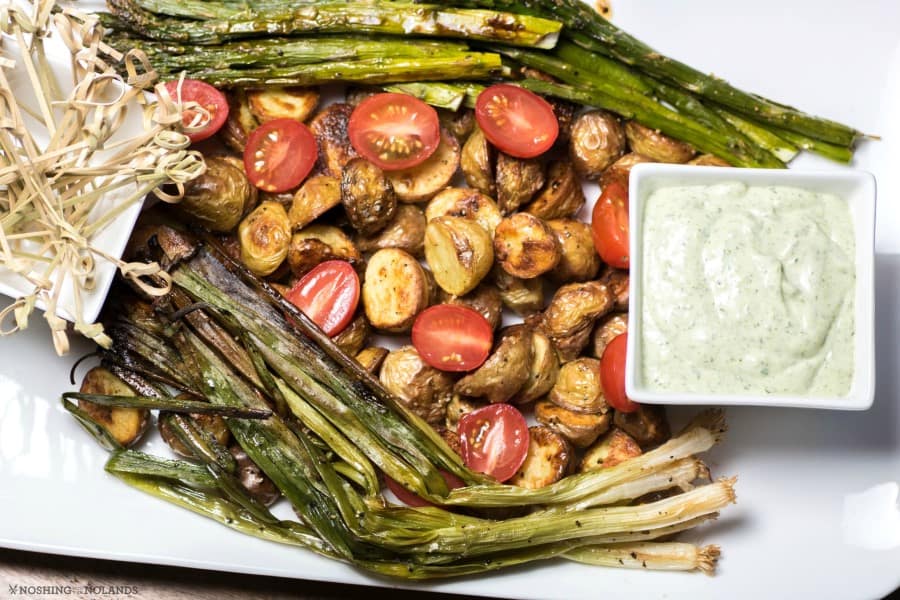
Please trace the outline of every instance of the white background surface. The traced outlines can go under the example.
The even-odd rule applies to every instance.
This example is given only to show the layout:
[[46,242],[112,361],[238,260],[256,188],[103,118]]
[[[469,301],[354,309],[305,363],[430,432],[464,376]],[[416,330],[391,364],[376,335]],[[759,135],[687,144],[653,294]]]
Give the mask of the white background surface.
[[[900,255],[900,227],[898,209],[900,157],[900,4],[886,1],[760,0],[754,2],[615,0],[613,20],[662,51],[727,78],[738,85],[883,136],[884,141],[864,144],[854,166],[874,172],[879,183],[876,269],[877,391],[873,409],[860,413],[734,407],[727,412],[731,428],[727,441],[708,458],[715,475],[738,475],[738,502],[716,523],[694,532],[694,540],[722,545],[723,557],[715,577],[590,568],[566,563],[550,563],[438,584],[415,584],[418,589],[517,598],[787,598],[849,599],[882,597],[900,584],[900,520],[896,481],[900,480],[900,376],[898,367]],[[59,393],[70,388],[66,378],[73,359],[54,356],[45,327],[35,318],[32,330],[14,338],[0,339],[0,546],[91,556],[355,583],[393,585],[306,552],[253,539],[125,487],[102,472],[105,455],[58,405]],[[797,166],[838,168],[826,162],[805,156]]]

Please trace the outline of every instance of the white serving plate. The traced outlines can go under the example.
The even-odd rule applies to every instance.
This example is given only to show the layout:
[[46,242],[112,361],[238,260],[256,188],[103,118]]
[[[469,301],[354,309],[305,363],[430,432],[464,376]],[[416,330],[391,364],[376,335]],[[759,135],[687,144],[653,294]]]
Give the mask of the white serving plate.
[[[884,136],[883,142],[864,144],[854,166],[873,172],[878,180],[880,198],[876,247],[876,345],[879,379],[873,408],[859,413],[738,407],[727,409],[731,429],[725,442],[707,457],[715,475],[738,474],[738,504],[726,510],[721,519],[690,534],[693,540],[722,545],[723,555],[716,575],[658,573],[592,568],[561,562],[527,566],[489,575],[435,583],[408,584],[415,589],[510,598],[620,598],[715,599],[806,598],[849,600],[882,597],[900,585],[900,510],[897,505],[900,470],[900,311],[900,210],[900,145],[900,4],[875,0],[850,4],[836,0],[759,0],[755,2],[621,0],[613,3],[615,21],[660,50],[726,77],[736,84]],[[36,319],[31,332],[0,340],[0,546],[64,554],[358,584],[397,586],[398,582],[379,579],[303,551],[253,539],[131,489],[103,474],[104,453],[59,406],[59,393],[70,388],[67,377],[74,358],[56,358],[43,323]],[[840,168],[813,157],[803,157],[797,167]],[[695,409],[672,410],[679,421]]]

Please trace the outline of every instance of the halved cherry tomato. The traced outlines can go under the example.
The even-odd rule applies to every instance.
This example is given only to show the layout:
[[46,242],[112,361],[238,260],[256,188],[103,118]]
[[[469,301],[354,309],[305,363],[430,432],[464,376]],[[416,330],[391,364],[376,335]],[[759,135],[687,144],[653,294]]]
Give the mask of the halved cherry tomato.
[[438,116],[434,108],[411,96],[399,93],[381,93],[366,98],[354,110],[349,120],[348,129],[349,140],[358,153],[383,170],[398,170],[410,168],[423,162],[434,153],[440,143],[440,128]]
[[350,263],[339,260],[331,260],[319,264],[300,279],[287,294],[286,298],[318,325],[327,335],[331,336],[341,332],[351,321],[358,304],[360,292],[360,284],[359,277]]
[[538,156],[551,148],[557,139],[559,132],[559,125],[551,105],[545,100],[531,91],[509,84],[496,84],[482,91],[477,98],[475,112],[477,124],[491,143],[505,153],[515,157],[528,158]]
[[628,192],[622,184],[617,182],[613,182],[606,185],[593,209],[591,223],[594,246],[603,261],[613,267],[627,269],[630,263],[629,234]]
[[295,120],[284,118],[266,122],[255,129],[248,138],[243,158],[247,176],[251,183],[264,191],[279,193],[292,189],[301,183],[311,171],[317,159],[318,150],[315,138],[307,126]]
[[[192,142],[197,142],[208,138],[215,134],[224,124],[229,112],[229,107],[224,94],[212,86],[199,80],[185,79],[182,83],[179,97],[177,80],[166,82],[165,87],[176,103],[196,102],[210,114],[207,123],[202,129],[187,134]],[[183,125],[190,125],[198,116],[199,112],[194,109],[186,109],[181,112]]]
[[602,355],[600,369],[601,386],[607,403],[620,412],[632,412],[638,409],[638,404],[628,398],[625,391],[625,374],[627,333],[622,333],[612,340],[605,349]]
[[491,349],[493,341],[493,331],[489,323],[482,314],[468,307],[448,304],[439,304],[426,309],[419,314],[414,322],[411,334],[412,343],[424,361],[431,366],[444,371],[468,371],[479,367],[486,359]]
[[[409,491],[397,482],[385,474],[384,476],[386,485],[388,488],[400,501],[409,506],[414,507],[435,506],[434,504]],[[441,469],[440,473],[451,490],[465,486],[465,482],[455,475]]]
[[461,451],[465,464],[473,470],[490,475],[501,482],[508,480],[514,475],[525,461],[529,444],[529,431],[524,415],[511,405],[502,403],[496,403],[477,409],[462,416],[458,423],[458,433],[461,444]]

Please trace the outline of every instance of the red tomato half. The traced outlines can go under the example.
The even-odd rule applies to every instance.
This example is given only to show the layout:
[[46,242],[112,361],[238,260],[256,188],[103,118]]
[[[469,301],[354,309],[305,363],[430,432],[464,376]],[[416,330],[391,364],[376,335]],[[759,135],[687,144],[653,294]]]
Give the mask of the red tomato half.
[[264,191],[278,193],[292,189],[301,183],[311,171],[317,159],[318,148],[315,137],[306,125],[295,120],[286,118],[269,121],[256,128],[250,135],[246,145],[243,159],[247,176],[251,183]]
[[366,98],[354,110],[349,120],[348,133],[351,144],[359,154],[383,170],[398,170],[410,168],[423,162],[434,153],[440,143],[440,128],[438,116],[434,108],[411,96],[399,93],[381,93]]
[[[172,98],[178,103],[196,102],[210,114],[207,123],[202,129],[187,134],[192,142],[197,142],[208,138],[215,134],[226,121],[229,111],[228,103],[223,93],[205,82],[189,79],[185,79],[182,83],[179,97],[178,80],[166,82],[165,87]],[[190,126],[195,119],[202,123],[198,118],[200,114],[196,109],[184,109],[182,113],[182,121],[185,126]]]
[[[435,506],[434,504],[409,491],[397,482],[385,474],[384,476],[386,485],[388,488],[400,501],[409,506],[414,507]],[[465,482],[456,476],[444,470],[440,470],[440,473],[451,490],[465,486]]]
[[482,91],[477,98],[475,112],[477,124],[491,143],[505,153],[515,157],[528,158],[538,156],[551,148],[557,139],[559,132],[559,125],[551,105],[545,100],[531,91],[509,84],[496,84]]
[[473,470],[490,475],[501,482],[508,480],[515,474],[524,462],[528,451],[529,441],[528,425],[523,415],[510,404],[498,403],[483,407],[463,415],[458,422],[458,434],[460,438],[462,454],[466,465]]
[[311,319],[330,337],[339,333],[350,323],[357,307],[360,293],[360,282],[357,274],[349,262],[338,260],[331,260],[319,264],[300,279],[287,294],[286,298]]
[[486,359],[491,349],[493,341],[493,331],[489,323],[482,314],[468,307],[448,304],[440,304],[428,308],[420,313],[415,320],[411,333],[412,343],[424,361],[431,366],[444,371],[468,371],[479,367]]
[[605,186],[599,199],[593,208],[591,224],[594,244],[597,251],[604,262],[616,268],[628,269],[630,264],[629,233],[628,193],[625,187],[616,181]]
[[604,350],[601,360],[600,372],[601,384],[604,396],[608,404],[618,411],[626,413],[636,411],[639,405],[628,398],[625,391],[625,376],[627,333],[622,333],[612,340]]

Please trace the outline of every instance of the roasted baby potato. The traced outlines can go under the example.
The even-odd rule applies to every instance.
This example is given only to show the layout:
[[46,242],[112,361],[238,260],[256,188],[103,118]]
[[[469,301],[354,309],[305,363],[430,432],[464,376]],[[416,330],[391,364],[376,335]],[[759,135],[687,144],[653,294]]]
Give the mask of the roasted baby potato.
[[617,160],[603,172],[600,178],[600,186],[602,188],[614,182],[618,182],[627,190],[629,187],[631,168],[637,164],[655,162],[651,159],[635,152],[630,152]]
[[627,121],[624,129],[630,147],[632,151],[645,156],[656,162],[671,163],[686,163],[694,156],[695,152],[694,148],[688,144],[670,137],[657,130],[652,129],[634,121]]
[[359,155],[349,142],[348,129],[349,119],[353,111],[353,106],[343,103],[334,103],[323,109],[310,121],[309,126],[317,141],[319,150],[318,165],[317,169],[340,180],[344,165]]
[[628,322],[628,318],[627,313],[617,312],[606,315],[598,320],[592,334],[591,349],[592,354],[597,358],[602,358],[603,353],[610,342],[621,334],[627,332]]
[[529,430],[529,445],[527,454],[524,462],[517,473],[506,483],[529,489],[538,489],[559,481],[568,473],[574,456],[571,446],[564,437],[547,427],[543,426],[531,426]]
[[442,216],[451,216],[472,219],[479,223],[493,238],[496,227],[503,218],[498,206],[492,199],[472,188],[459,188],[451,187],[441,191],[430,200],[425,211],[426,221]]
[[612,427],[605,435],[585,451],[577,471],[582,472],[612,467],[624,461],[642,454],[641,448],[633,438],[617,427]]
[[347,88],[345,95],[345,99],[347,103],[355,107],[368,97],[384,92],[380,88],[372,86],[359,86],[355,85]]
[[533,196],[544,187],[546,179],[542,162],[538,158],[528,159],[516,158],[500,152],[497,157],[495,169],[497,203],[502,214],[507,215],[516,211],[524,204],[530,202]]
[[241,251],[241,262],[257,276],[266,276],[274,273],[287,257],[291,241],[291,231],[287,213],[283,205],[276,202],[266,201],[261,203],[241,221],[238,230],[238,235]]
[[318,88],[269,86],[264,89],[251,90],[247,91],[247,98],[251,112],[260,123],[282,118],[305,121],[318,105],[319,99]]
[[428,423],[439,424],[445,419],[446,408],[452,397],[453,377],[426,364],[412,346],[406,346],[389,353],[383,362],[379,376],[380,382],[414,412]]
[[614,303],[612,295],[607,286],[595,281],[590,282],[567,284],[557,290],[543,314],[539,327],[554,343],[559,353],[560,360],[564,363],[576,358],[588,343],[595,321],[612,309]]
[[499,338],[487,359],[478,369],[459,380],[454,387],[455,392],[468,397],[483,398],[492,403],[507,402],[528,382],[532,358],[532,350],[531,329],[522,324],[506,327],[499,333]]
[[373,235],[385,227],[397,212],[397,199],[390,181],[380,168],[363,158],[353,158],[344,165],[340,186],[342,203],[351,226],[364,236]]
[[300,277],[311,269],[325,260],[345,260],[355,265],[361,262],[362,256],[352,241],[340,228],[327,225],[313,224],[294,234],[291,239],[288,255],[288,261],[295,276]]
[[463,397],[455,393],[447,406],[445,425],[447,429],[455,432],[459,421],[462,416],[486,405],[484,402],[471,398]]
[[[222,446],[227,446],[231,438],[231,434],[224,419],[220,415],[200,414],[191,414],[192,423],[196,428],[212,438]],[[173,430],[168,417],[169,413],[160,411],[157,427],[163,440],[172,450],[177,455],[191,459],[196,458],[194,454],[178,437]]]
[[546,182],[544,187],[537,195],[533,202],[526,206],[524,211],[543,219],[552,219],[572,217],[578,212],[585,203],[585,198],[582,185],[571,162],[567,160],[557,160],[548,164]]
[[491,279],[500,292],[501,300],[505,306],[520,316],[528,316],[544,308],[544,286],[542,278],[522,279],[509,274],[498,265],[491,270]]
[[549,400],[559,406],[576,412],[589,413],[599,413],[606,412],[608,408],[604,397],[600,379],[600,361],[593,358],[581,357],[562,365],[555,383],[548,396]]
[[[136,443],[146,430],[150,420],[150,412],[145,409],[122,407],[111,407],[80,400],[77,405],[94,420],[105,428],[116,441],[127,447]],[[84,394],[119,396],[135,396],[134,390],[113,373],[103,367],[93,367],[85,376],[79,391]]]
[[411,254],[396,248],[380,249],[372,255],[368,262],[362,287],[362,299],[366,315],[374,328],[384,331],[395,332],[405,332],[410,330],[417,314],[429,305],[429,297],[425,275],[420,264]]
[[226,158],[208,155],[205,159],[207,169],[201,176],[185,184],[185,192],[181,201],[175,206],[178,212],[182,213],[188,222],[194,223],[216,232],[229,232],[235,228],[256,199],[256,188],[250,184],[242,169],[235,166]]
[[465,143],[461,152],[460,165],[467,183],[470,187],[478,190],[490,197],[494,197],[496,193],[496,186],[494,178],[494,150],[481,130],[477,126]]
[[235,444],[228,449],[237,462],[238,468],[237,476],[242,485],[252,497],[265,506],[271,506],[280,496],[280,491],[239,445]]
[[461,442],[456,432],[446,428],[439,428],[438,432],[444,441],[456,454],[461,456],[462,454]]
[[537,421],[563,436],[575,446],[581,448],[589,446],[603,433],[608,430],[611,420],[611,412],[590,414],[572,411],[545,400],[538,400],[534,406],[534,416]]
[[386,248],[397,248],[405,251],[415,256],[421,256],[424,251],[424,242],[426,222],[426,218],[423,212],[418,206],[407,204],[400,204],[394,217],[380,232],[370,236],[357,236],[356,243],[361,252],[369,252]]
[[450,183],[460,164],[460,145],[453,135],[442,129],[440,142],[434,153],[422,163],[408,169],[392,171],[386,173],[399,200],[403,202],[417,203],[426,201]]
[[666,415],[665,408],[661,406],[640,404],[635,411],[628,413],[617,411],[614,420],[614,424],[633,437],[638,444],[643,448],[656,446],[668,440],[671,436],[671,430]]
[[228,91],[227,96],[229,111],[226,121],[221,130],[221,135],[226,144],[232,149],[240,154],[243,154],[250,133],[259,126],[259,122],[251,112],[246,92],[240,88]]
[[456,111],[444,110],[438,110],[440,125],[456,138],[460,145],[464,144],[476,127],[475,115],[473,109],[463,108]]
[[288,214],[292,230],[296,231],[305,227],[325,213],[341,203],[341,182],[336,178],[325,175],[317,175],[306,180],[293,196]]
[[555,282],[566,283],[576,281],[586,281],[595,277],[600,267],[601,263],[593,242],[591,226],[581,221],[569,218],[548,220],[545,223],[555,235],[561,249],[561,258],[555,268],[547,274]]
[[546,99],[551,106],[558,122],[559,132],[556,145],[564,147],[570,139],[576,116],[580,109],[579,105],[569,101],[557,98],[547,97]]
[[365,314],[360,313],[356,315],[352,321],[342,330],[331,338],[336,345],[347,354],[352,356],[360,352],[367,343],[370,332],[370,325]]
[[594,110],[582,114],[575,120],[569,142],[569,155],[577,173],[585,179],[594,180],[599,179],[603,171],[617,160],[626,150],[626,136],[618,117],[606,111]]
[[606,265],[596,280],[606,285],[613,296],[614,302],[614,310],[628,312],[629,302],[630,279],[628,270],[616,269]]
[[494,259],[494,253],[490,234],[475,221],[463,218],[445,216],[430,220],[426,225],[425,238],[425,257],[436,282],[443,290],[452,295],[461,296],[473,290],[490,270]]
[[381,347],[371,346],[361,349],[355,356],[356,361],[366,370],[377,377],[379,371],[389,351],[388,349]]
[[438,294],[437,303],[461,305],[471,308],[483,315],[493,329],[497,328],[501,322],[503,305],[499,290],[495,286],[482,282],[474,290],[463,296],[455,296],[442,292]]
[[699,166],[708,166],[729,167],[732,165],[724,160],[712,154],[701,154],[690,160],[687,164]]
[[561,249],[555,233],[542,221],[536,217],[527,213],[517,213],[504,219],[496,228],[493,244],[494,253],[500,266],[509,274],[524,279],[530,279],[548,272],[558,264],[561,258]]
[[520,404],[528,403],[545,395],[552,389],[558,377],[560,369],[559,360],[555,348],[549,338],[540,331],[532,330],[532,359],[528,379],[516,396],[515,401]]

